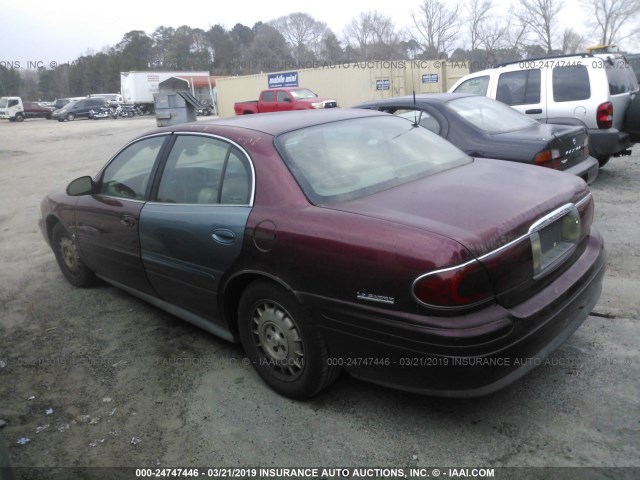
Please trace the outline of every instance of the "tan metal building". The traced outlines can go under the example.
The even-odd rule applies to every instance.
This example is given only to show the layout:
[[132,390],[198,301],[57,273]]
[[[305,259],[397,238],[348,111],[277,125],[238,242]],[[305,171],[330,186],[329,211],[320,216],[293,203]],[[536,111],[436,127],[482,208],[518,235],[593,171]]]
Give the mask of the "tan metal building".
[[416,93],[437,93],[444,92],[460,78],[470,72],[465,62],[453,62],[417,60],[400,60],[396,61],[367,61],[351,63],[319,63],[318,68],[294,69],[273,73],[221,78],[216,79],[219,116],[234,116],[234,102],[256,100],[262,90],[275,86],[297,86],[311,89],[320,96],[335,98],[341,107],[349,107],[364,101]]

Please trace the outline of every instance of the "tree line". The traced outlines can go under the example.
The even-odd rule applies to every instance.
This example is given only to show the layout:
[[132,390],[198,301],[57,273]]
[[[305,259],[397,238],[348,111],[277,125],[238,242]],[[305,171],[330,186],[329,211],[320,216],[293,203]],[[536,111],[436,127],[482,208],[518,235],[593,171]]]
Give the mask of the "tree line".
[[324,23],[303,12],[294,13],[249,27],[239,23],[229,29],[217,23],[206,30],[185,25],[177,28],[161,26],[149,34],[141,30],[127,32],[118,44],[97,53],[89,52],[70,63],[51,69],[42,68],[36,71],[16,71],[0,66],[0,95],[19,94],[27,98],[57,98],[99,92],[119,92],[121,71],[140,70],[208,71],[213,75],[243,75],[341,63],[377,60],[431,60],[435,59],[466,60],[474,71],[499,63],[545,55],[578,52],[593,44],[611,44],[640,33],[636,20],[640,9],[640,0],[580,0],[580,8],[588,20],[586,25],[560,26],[560,15],[565,9],[561,0],[518,0],[508,12],[500,11],[494,0],[469,0],[453,5],[437,0],[422,0],[411,14],[409,26],[400,28],[388,17],[377,11],[364,12],[350,21],[338,36]]

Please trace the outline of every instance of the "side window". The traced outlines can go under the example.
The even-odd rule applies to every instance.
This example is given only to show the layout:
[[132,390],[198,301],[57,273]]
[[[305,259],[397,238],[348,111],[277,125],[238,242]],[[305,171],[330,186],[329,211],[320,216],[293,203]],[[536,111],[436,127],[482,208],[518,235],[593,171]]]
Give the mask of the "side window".
[[590,90],[590,84],[588,71],[585,65],[577,65],[575,66],[564,66],[554,68],[552,72],[553,97],[555,102],[563,102],[589,99],[591,95]]
[[467,80],[459,85],[454,92],[457,93],[466,93],[480,95],[486,95],[488,87],[489,81],[489,76],[482,76]]
[[280,102],[286,101],[286,99],[290,99],[289,95],[286,92],[282,91],[278,91],[277,94],[277,101]]
[[158,189],[157,201],[164,203],[193,204],[222,204],[243,205],[249,202],[251,182],[251,171],[247,160],[237,148],[221,140],[208,137],[184,135],[177,138],[166,163]]
[[496,100],[511,106],[518,105],[536,104],[540,103],[541,89],[541,71],[537,69],[521,70],[503,73],[499,77],[496,96]]
[[8,107],[12,107],[18,105],[18,100],[14,99],[8,101]]
[[110,162],[103,172],[99,193],[116,197],[141,200],[145,198],[152,170],[166,136],[159,136],[141,140],[129,146]]
[[387,112],[406,119],[411,122],[419,121],[419,125],[439,135],[442,129],[440,123],[434,117],[424,110],[402,109],[398,109],[394,111],[390,110],[385,110]]
[[264,92],[262,96],[262,101],[265,102],[273,102],[274,100],[274,92],[272,91],[266,91],[268,92]]

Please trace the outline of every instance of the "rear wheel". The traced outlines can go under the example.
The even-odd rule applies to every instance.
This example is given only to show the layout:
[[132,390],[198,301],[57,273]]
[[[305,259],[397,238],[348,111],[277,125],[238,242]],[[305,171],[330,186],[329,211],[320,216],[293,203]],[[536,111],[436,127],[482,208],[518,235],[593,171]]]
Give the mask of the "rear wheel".
[[334,365],[329,365],[328,350],[314,326],[310,312],[289,293],[277,285],[264,281],[257,281],[250,285],[241,297],[239,312],[239,327],[240,335],[246,354],[259,375],[275,391],[285,396],[300,399],[312,397],[333,382],[339,373],[339,368]]
[[609,156],[602,156],[597,158],[600,167],[604,167],[607,164],[611,157]]
[[61,223],[57,223],[54,228],[52,234],[52,247],[58,264],[65,278],[73,285],[80,288],[85,288],[94,284],[96,280],[94,272],[89,269],[80,257],[75,241]]

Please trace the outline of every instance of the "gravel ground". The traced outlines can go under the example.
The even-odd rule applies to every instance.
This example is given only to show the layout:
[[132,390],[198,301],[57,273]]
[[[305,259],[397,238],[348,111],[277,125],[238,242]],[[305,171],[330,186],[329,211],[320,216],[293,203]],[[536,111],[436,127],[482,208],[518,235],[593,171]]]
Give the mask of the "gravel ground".
[[[640,301],[640,154],[611,160],[592,187],[596,202],[595,225],[604,235],[608,252],[608,269],[600,302],[585,324],[542,366],[507,389],[480,399],[454,400],[417,396],[366,384],[343,375],[328,391],[308,402],[297,402],[282,398],[265,386],[244,359],[241,348],[227,343],[104,283],[90,290],[75,289],[64,280],[37,227],[40,200],[51,190],[62,188],[73,178],[95,173],[116,150],[137,134],[156,127],[153,118],[60,122],[35,119],[20,124],[0,122],[0,424],[0,436],[13,467],[87,467],[247,467],[357,467],[386,466],[415,467],[445,466],[490,467],[640,467]],[[17,468],[18,478],[71,478],[59,473]],[[623,469],[602,478],[620,478],[632,471]],[[17,442],[23,437],[31,440],[23,446]]]

